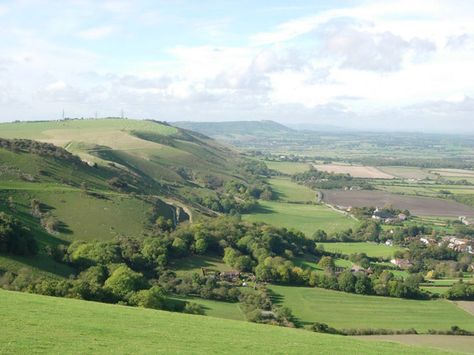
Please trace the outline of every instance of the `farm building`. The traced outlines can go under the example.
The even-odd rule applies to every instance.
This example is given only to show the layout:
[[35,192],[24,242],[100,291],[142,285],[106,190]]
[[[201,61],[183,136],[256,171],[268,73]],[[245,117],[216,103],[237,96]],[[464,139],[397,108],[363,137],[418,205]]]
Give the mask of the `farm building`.
[[401,269],[406,269],[410,268],[413,264],[407,259],[403,259],[395,258],[390,260],[391,263],[397,266]]

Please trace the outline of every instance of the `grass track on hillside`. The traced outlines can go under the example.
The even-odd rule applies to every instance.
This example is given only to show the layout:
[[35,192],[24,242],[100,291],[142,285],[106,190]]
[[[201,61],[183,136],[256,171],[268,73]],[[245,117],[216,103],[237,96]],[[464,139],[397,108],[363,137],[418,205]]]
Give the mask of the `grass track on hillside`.
[[312,333],[307,331],[282,328],[221,319],[209,317],[195,316],[66,299],[54,298],[23,293],[9,292],[0,290],[0,317],[2,321],[2,330],[0,334],[0,353],[30,353],[34,349],[35,353],[106,353],[123,354],[166,353],[195,354],[307,354],[312,353],[345,354],[349,352],[364,354],[435,354],[443,352],[431,349],[424,349],[383,342],[364,341],[343,337]]
[[316,288],[277,286],[273,285],[269,287],[275,294],[275,299],[291,309],[300,322],[304,324],[310,324],[316,322],[323,322],[337,328],[372,328],[403,329],[414,328],[418,331],[425,332],[429,329],[448,330],[451,326],[456,325],[474,332],[474,317],[447,300],[436,300],[424,301],[374,296],[365,296]]

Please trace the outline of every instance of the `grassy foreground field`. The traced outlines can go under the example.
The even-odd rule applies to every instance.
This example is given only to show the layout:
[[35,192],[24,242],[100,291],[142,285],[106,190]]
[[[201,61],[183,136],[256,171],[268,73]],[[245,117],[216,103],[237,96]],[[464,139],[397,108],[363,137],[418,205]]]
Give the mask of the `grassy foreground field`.
[[379,244],[366,242],[338,242],[334,243],[316,243],[320,246],[323,246],[326,251],[335,252],[349,255],[356,253],[366,253],[370,257],[377,257],[388,258],[392,257],[394,252],[401,249],[400,248],[387,246],[383,244]]
[[324,354],[344,354],[348,352],[366,354],[439,354],[444,353],[433,349],[405,346],[391,343],[364,341],[343,337],[312,333],[307,331],[282,328],[208,317],[187,315],[74,300],[48,297],[0,290],[0,317],[2,321],[2,330],[0,334],[0,353],[89,353],[140,354],[149,353],[212,354],[297,354],[318,352]]
[[337,328],[372,328],[403,329],[414,328],[420,332],[425,332],[429,329],[448,330],[451,326],[456,325],[474,332],[474,316],[459,308],[455,304],[445,300],[423,301],[373,296],[358,295],[316,288],[277,286],[273,285],[269,288],[275,293],[275,300],[289,307],[302,324],[308,324],[319,322],[323,322]]

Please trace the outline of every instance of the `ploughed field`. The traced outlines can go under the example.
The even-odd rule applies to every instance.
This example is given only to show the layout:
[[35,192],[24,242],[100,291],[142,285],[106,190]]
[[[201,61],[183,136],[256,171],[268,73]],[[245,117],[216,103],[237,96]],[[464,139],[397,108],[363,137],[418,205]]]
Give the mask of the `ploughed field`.
[[454,201],[442,199],[416,196],[399,195],[381,191],[372,190],[368,191],[364,190],[357,191],[341,190],[322,190],[323,196],[323,200],[331,205],[345,207],[382,207],[389,205],[399,209],[408,209],[414,215],[422,216],[449,217],[456,217],[461,216],[474,217],[474,208],[462,204]]

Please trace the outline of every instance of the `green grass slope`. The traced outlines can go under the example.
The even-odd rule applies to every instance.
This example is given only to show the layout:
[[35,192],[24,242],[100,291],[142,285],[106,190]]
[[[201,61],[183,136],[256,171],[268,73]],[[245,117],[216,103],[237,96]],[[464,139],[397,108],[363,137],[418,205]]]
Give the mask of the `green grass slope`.
[[29,294],[4,291],[0,290],[0,318],[2,322],[2,330],[0,334],[0,353],[59,353],[63,354],[82,353],[146,354],[153,353],[208,354],[307,354],[311,353],[332,354],[360,353],[367,354],[437,354],[442,352],[433,349],[405,346],[391,343],[364,341],[343,337],[312,333],[307,331],[282,328],[208,317],[196,316],[111,305],[67,299],[53,298]]
[[178,182],[183,182],[183,178],[177,173],[178,167],[192,169],[196,175],[213,173],[219,175],[226,175],[226,171],[232,170],[232,163],[236,157],[230,150],[219,145],[212,140],[199,134],[190,132],[155,121],[143,120],[115,119],[100,119],[94,120],[81,120],[50,121],[36,122],[17,122],[0,125],[0,138],[25,138],[54,144],[64,148],[86,160],[101,163],[113,163],[133,171],[146,174],[150,178],[157,181]]

